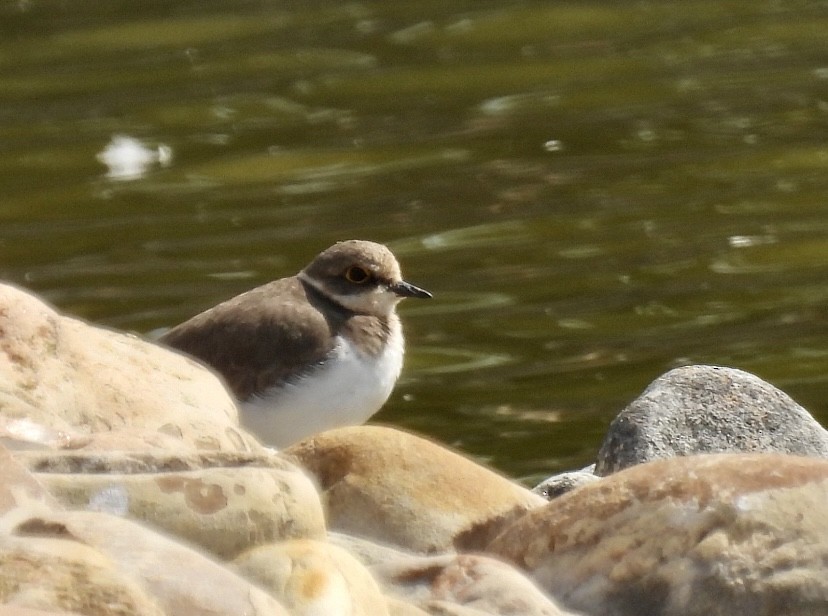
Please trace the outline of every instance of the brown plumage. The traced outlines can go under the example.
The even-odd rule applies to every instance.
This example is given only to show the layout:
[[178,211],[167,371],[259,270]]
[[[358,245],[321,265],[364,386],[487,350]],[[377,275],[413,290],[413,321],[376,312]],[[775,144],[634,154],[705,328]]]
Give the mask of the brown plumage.
[[[429,293],[402,281],[396,260],[386,247],[374,243],[353,240],[336,244],[319,255],[298,275],[273,281],[228,300],[175,327],[161,337],[160,342],[203,361],[221,374],[236,397],[242,402],[285,383],[295,381],[319,368],[332,356],[338,334],[361,340],[367,356],[377,356],[388,339],[392,320],[398,319],[386,295],[392,295],[393,304],[404,296],[429,297]],[[367,279],[356,282],[349,279],[364,273]]]

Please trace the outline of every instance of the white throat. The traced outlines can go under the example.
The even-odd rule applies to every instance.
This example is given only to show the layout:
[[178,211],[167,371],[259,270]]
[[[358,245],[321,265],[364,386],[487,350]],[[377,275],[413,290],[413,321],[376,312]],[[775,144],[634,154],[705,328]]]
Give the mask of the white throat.
[[267,445],[283,447],[311,435],[336,427],[362,424],[380,409],[390,395],[402,369],[404,344],[400,323],[394,314],[389,320],[390,332],[385,349],[375,358],[364,354],[350,340],[340,337],[333,355],[324,365],[297,381],[275,387],[239,405],[241,423]]

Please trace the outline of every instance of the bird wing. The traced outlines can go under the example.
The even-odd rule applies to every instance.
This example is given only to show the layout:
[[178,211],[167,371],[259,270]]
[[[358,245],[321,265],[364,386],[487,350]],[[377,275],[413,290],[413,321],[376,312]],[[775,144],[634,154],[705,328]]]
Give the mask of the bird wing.
[[308,300],[305,289],[299,280],[291,278],[276,281],[259,287],[216,306],[194,317],[169,331],[160,339],[161,343],[184,352],[207,364],[221,374],[230,388],[239,400],[245,400],[273,386],[293,380],[325,362],[334,350],[333,325]]

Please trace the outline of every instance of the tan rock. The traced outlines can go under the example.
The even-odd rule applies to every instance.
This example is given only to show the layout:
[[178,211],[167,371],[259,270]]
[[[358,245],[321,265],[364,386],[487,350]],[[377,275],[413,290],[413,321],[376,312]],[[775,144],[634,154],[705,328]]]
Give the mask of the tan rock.
[[0,601],[7,604],[6,609],[29,608],[51,611],[70,611],[92,616],[164,616],[164,612],[155,600],[136,582],[113,566],[110,560],[96,550],[57,532],[51,537],[26,536],[26,525],[18,530],[23,536],[0,535]]
[[546,591],[569,607],[591,614],[674,616],[816,616],[828,613],[828,524],[828,461],[772,454],[721,454],[660,460],[636,466],[566,494],[516,521],[488,547],[491,553],[507,558],[527,571]]
[[35,476],[58,501],[68,508],[103,511],[144,521],[196,544],[221,558],[228,559],[255,545],[291,538],[324,538],[325,524],[322,506],[314,485],[299,469],[275,454],[260,455],[216,452],[205,454],[174,455],[155,453],[20,453],[18,458],[36,471]]
[[54,435],[64,434],[77,441],[78,436],[103,432],[133,430],[157,432],[178,442],[185,448],[223,450],[255,449],[259,446],[238,427],[237,409],[218,378],[198,364],[182,356],[135,337],[88,325],[79,320],[62,316],[36,297],[9,285],[0,285],[0,412],[5,424],[26,420],[52,433],[41,437],[46,441],[55,441]]
[[318,614],[329,616],[388,616],[386,600],[370,573],[355,558],[336,546],[321,541],[295,540],[257,547],[243,554],[234,561],[236,568],[249,579],[259,584],[280,600],[290,611],[293,616],[314,616]]
[[499,523],[545,502],[543,498],[491,471],[431,441],[394,429],[376,426],[359,426],[332,430],[305,440],[285,450],[286,455],[292,456],[315,476],[323,492],[329,528],[420,552],[446,551],[458,546],[473,547],[488,540]]
[[[272,597],[246,580],[199,553],[134,522],[106,514],[76,511],[72,512],[49,512],[20,518],[12,527],[12,532],[25,548],[44,542],[65,544],[89,553],[110,568],[118,580],[131,580],[135,588],[145,593],[161,610],[124,612],[150,616],[154,614],[205,616],[244,614],[248,616],[289,616],[288,612]],[[97,602],[108,601],[110,596],[120,601],[119,595],[107,594],[102,583],[95,579],[88,585],[97,590]],[[123,612],[114,609],[107,611],[93,611],[84,606],[79,611],[85,614],[117,615]],[[49,560],[43,560],[41,575],[49,570]]]

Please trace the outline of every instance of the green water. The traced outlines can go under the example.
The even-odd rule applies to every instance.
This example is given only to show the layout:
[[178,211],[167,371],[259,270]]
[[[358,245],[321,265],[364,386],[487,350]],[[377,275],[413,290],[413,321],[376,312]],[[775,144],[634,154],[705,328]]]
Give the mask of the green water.
[[[408,279],[436,294],[429,303],[406,302],[401,308],[409,337],[404,377],[378,420],[429,434],[528,482],[557,470],[590,463],[611,418],[652,380],[672,366],[705,362],[745,368],[779,386],[828,424],[828,307],[828,3],[803,1],[477,2],[161,2],[0,0],[0,277],[40,293],[64,311],[111,327],[143,333],[171,325],[243,289],[297,271],[316,252],[338,239],[361,238],[386,242],[398,253]],[[153,164],[135,180],[112,178],[97,157],[118,134],[171,150],[171,160]]]

